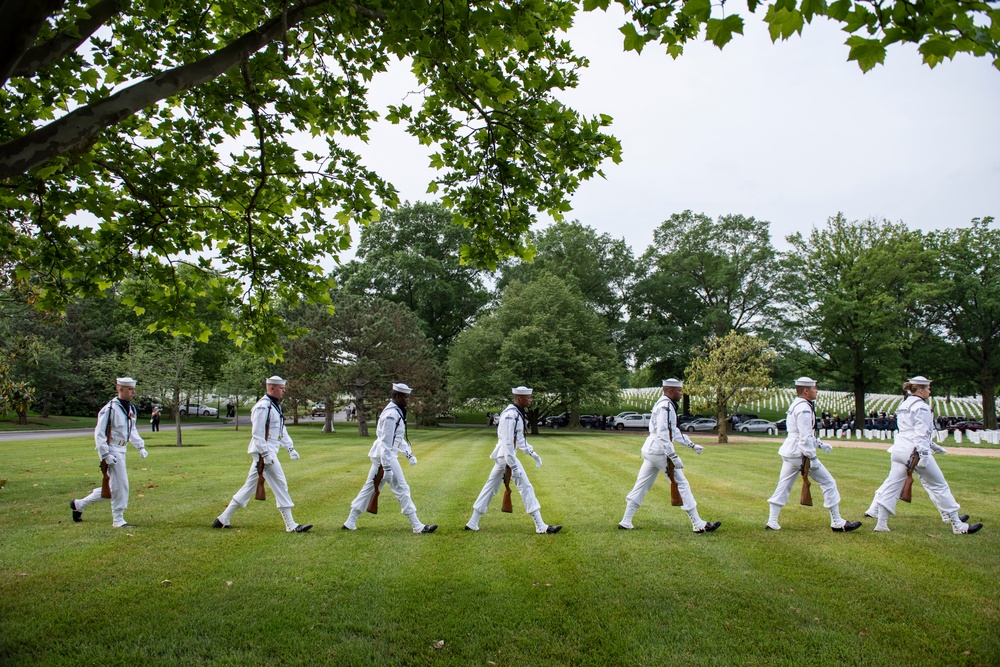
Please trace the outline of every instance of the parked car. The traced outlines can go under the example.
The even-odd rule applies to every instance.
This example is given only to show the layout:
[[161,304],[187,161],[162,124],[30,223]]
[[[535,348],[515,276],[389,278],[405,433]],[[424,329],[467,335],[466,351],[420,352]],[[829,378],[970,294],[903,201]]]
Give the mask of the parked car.
[[778,433],[783,433],[787,432],[787,424],[786,419],[782,419],[775,423],[776,427]]
[[151,414],[152,410],[154,406],[158,407],[162,410],[162,399],[147,396],[143,396],[133,400],[132,403],[136,406],[137,414],[141,415],[146,414]]
[[580,426],[586,428],[597,429],[599,425],[598,420],[598,416],[592,415],[581,415],[580,420]]
[[768,420],[762,419],[749,419],[751,420],[740,422],[735,428],[742,433],[766,433],[774,436],[778,431],[777,424]]
[[684,415],[679,415],[677,419],[677,423],[679,427],[686,423],[693,421],[699,418],[695,415],[686,414]]
[[616,416],[614,427],[617,430],[623,430],[627,428],[647,428],[651,418],[651,414],[647,413],[645,414],[626,414],[619,420]]
[[611,425],[616,427],[620,420],[627,416],[641,414],[634,411],[623,411],[611,418]]
[[948,433],[952,435],[955,431],[959,431],[964,434],[968,431],[978,431],[983,429],[983,425],[982,422],[974,420],[969,420],[965,421],[960,421],[947,427]]
[[701,417],[687,423],[683,426],[682,430],[689,432],[700,431],[713,431],[717,426],[717,419],[710,417]]
[[218,410],[215,408],[207,406],[203,406],[196,403],[192,403],[179,406],[179,414],[183,416],[190,414],[191,415],[209,416],[214,417],[218,416]]
[[564,412],[557,415],[550,416],[546,418],[544,424],[551,428],[562,428],[568,426],[571,416],[570,412]]
[[326,417],[326,407],[325,402],[322,401],[315,404],[312,408],[310,412],[311,416],[316,417]]

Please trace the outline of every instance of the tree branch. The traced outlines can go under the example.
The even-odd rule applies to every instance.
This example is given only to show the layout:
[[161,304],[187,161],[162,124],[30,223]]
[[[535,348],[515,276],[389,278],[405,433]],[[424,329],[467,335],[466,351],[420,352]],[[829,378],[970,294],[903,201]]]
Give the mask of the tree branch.
[[0,85],[5,84],[36,38],[50,16],[56,13],[65,4],[65,0],[1,0],[0,5]]

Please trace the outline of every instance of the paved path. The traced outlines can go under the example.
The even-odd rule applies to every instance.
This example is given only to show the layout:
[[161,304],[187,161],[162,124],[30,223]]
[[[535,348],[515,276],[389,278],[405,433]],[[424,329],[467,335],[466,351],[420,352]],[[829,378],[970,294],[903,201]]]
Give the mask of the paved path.
[[[19,440],[31,440],[70,437],[93,436],[94,428],[84,429],[64,429],[20,431],[0,431],[0,442]],[[181,427],[183,431],[194,429],[219,428],[233,425],[233,421],[224,418],[212,423],[197,423],[185,424]],[[160,432],[175,431],[174,423],[161,422]],[[138,429],[140,433],[151,433],[151,426],[147,423],[139,425]],[[249,417],[240,417],[240,425],[249,425]]]

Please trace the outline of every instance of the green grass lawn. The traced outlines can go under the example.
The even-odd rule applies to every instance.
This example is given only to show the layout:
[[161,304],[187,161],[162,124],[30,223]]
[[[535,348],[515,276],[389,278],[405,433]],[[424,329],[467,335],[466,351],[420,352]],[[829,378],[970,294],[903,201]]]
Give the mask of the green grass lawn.
[[[1000,665],[1000,495],[1000,459],[941,456],[941,464],[963,509],[987,525],[977,536],[953,536],[921,489],[891,523],[892,534],[874,534],[871,519],[855,534],[833,534],[817,485],[812,486],[816,507],[786,506],[779,534],[762,530],[780,465],[776,442],[716,446],[705,436],[706,454],[683,458],[703,518],[724,522],[714,535],[694,535],[684,512],[669,505],[669,484],[659,480],[635,518],[636,532],[615,529],[640,464],[641,435],[560,432],[531,437],[546,466],[528,469],[547,522],[565,524],[562,534],[538,536],[516,497],[514,515],[501,514],[497,497],[477,534],[461,530],[488,472],[495,434],[486,429],[410,429],[419,465],[405,470],[422,521],[441,525],[434,535],[414,535],[390,493],[383,494],[379,515],[362,515],[357,532],[339,530],[367,471],[369,443],[345,431],[324,437],[318,423],[290,429],[303,459],[292,463],[281,453],[299,522],[316,524],[310,534],[286,534],[272,496],[235,513],[232,531],[209,528],[248,473],[247,430],[190,431],[182,448],[172,447],[173,433],[150,434],[148,459],[129,454],[132,498],[126,516],[136,529],[112,529],[109,503],[91,505],[80,524],[72,523],[68,503],[99,484],[96,455],[87,437],[0,444],[0,655],[2,665],[755,665]],[[841,448],[821,457],[840,484],[844,517],[858,520],[890,466],[886,452]]]

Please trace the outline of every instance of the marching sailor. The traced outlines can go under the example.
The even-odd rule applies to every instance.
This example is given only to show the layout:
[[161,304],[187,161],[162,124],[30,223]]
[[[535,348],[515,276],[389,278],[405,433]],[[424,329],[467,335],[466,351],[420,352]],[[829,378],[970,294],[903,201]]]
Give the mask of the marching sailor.
[[527,513],[533,518],[537,534],[556,534],[562,529],[562,525],[547,525],[542,519],[540,512],[540,505],[525,471],[516,456],[516,450],[520,449],[533,459],[539,468],[542,464],[541,458],[526,440],[525,429],[527,418],[525,411],[532,404],[532,389],[522,386],[512,389],[513,401],[498,417],[498,442],[491,455],[494,462],[494,466],[482,490],[474,504],[472,517],[465,526],[465,530],[478,531],[480,518],[485,514],[492,499],[497,493],[503,483],[507,468],[510,467],[510,479],[515,483]]
[[781,530],[778,520],[781,510],[787,502],[791,488],[801,471],[805,459],[809,460],[809,476],[820,485],[824,498],[824,506],[828,509],[831,519],[831,529],[835,532],[850,532],[861,526],[861,521],[846,521],[839,514],[840,495],[835,480],[819,460],[816,451],[817,447],[828,453],[832,450],[832,446],[819,440],[814,433],[816,421],[814,402],[818,394],[817,382],[807,377],[800,377],[795,382],[796,397],[787,410],[787,437],[778,452],[783,461],[778,484],[773,494],[768,500],[770,507],[770,515],[765,527],[769,530]]
[[[125,521],[123,514],[128,505],[129,495],[129,485],[126,466],[127,443],[132,443],[143,459],[148,455],[144,441],[138,432],[136,421],[137,413],[131,402],[136,392],[136,381],[131,378],[125,377],[116,379],[116,397],[111,399],[99,412],[94,433],[97,451],[102,462],[106,464],[109,482],[113,527],[133,527]],[[82,513],[89,504],[104,500],[99,486],[83,499],[71,500],[70,505],[74,522],[82,522]]]
[[877,492],[873,503],[877,522],[874,531],[879,532],[890,532],[887,523],[889,515],[894,515],[899,496],[907,475],[907,467],[911,456],[916,452],[918,458],[914,471],[944,520],[952,524],[953,534],[972,534],[982,529],[983,523],[967,524],[969,515],[959,515],[960,506],[955,499],[933,454],[947,454],[946,450],[932,440],[933,424],[933,415],[928,401],[931,394],[930,381],[922,376],[917,376],[904,383],[904,392],[908,396],[897,409],[898,430],[892,447],[887,450],[891,455],[891,468],[888,476]]
[[697,505],[682,469],[683,463],[675,451],[674,443],[680,443],[692,449],[697,454],[703,453],[703,447],[692,442],[688,436],[681,433],[677,426],[677,402],[682,396],[682,382],[671,377],[662,383],[662,395],[652,409],[648,435],[641,451],[643,462],[632,490],[626,497],[626,509],[623,519],[618,525],[619,529],[630,530],[634,528],[632,521],[634,515],[641,505],[644,497],[654,484],[659,474],[668,474],[668,466],[672,463],[674,478],[683,503],[681,508],[689,515],[694,533],[706,533],[715,531],[721,525],[721,521],[703,521],[698,514]]
[[[402,514],[407,517],[415,534],[432,533],[438,528],[437,524],[426,525],[419,520],[398,456],[401,451],[413,467],[418,462],[406,437],[406,412],[411,388],[404,383],[393,383],[390,401],[381,412],[377,423],[376,438],[368,454],[371,461],[370,471],[358,495],[352,503],[349,517],[341,528],[355,531],[357,519],[368,507],[378,482],[380,491],[387,484],[399,502]],[[380,469],[382,473],[381,481],[378,479]]]
[[285,427],[281,402],[286,390],[286,381],[277,375],[265,379],[266,393],[251,409],[251,439],[247,452],[254,456],[246,482],[234,496],[225,511],[214,520],[213,527],[229,529],[231,517],[239,508],[244,507],[255,494],[258,477],[257,465],[259,460],[263,460],[264,466],[263,476],[275,497],[277,507],[285,523],[286,532],[304,533],[312,528],[312,524],[300,525],[294,521],[291,508],[295,505],[289,494],[287,482],[277,455],[280,446],[289,451],[289,458],[294,461],[301,459]]

